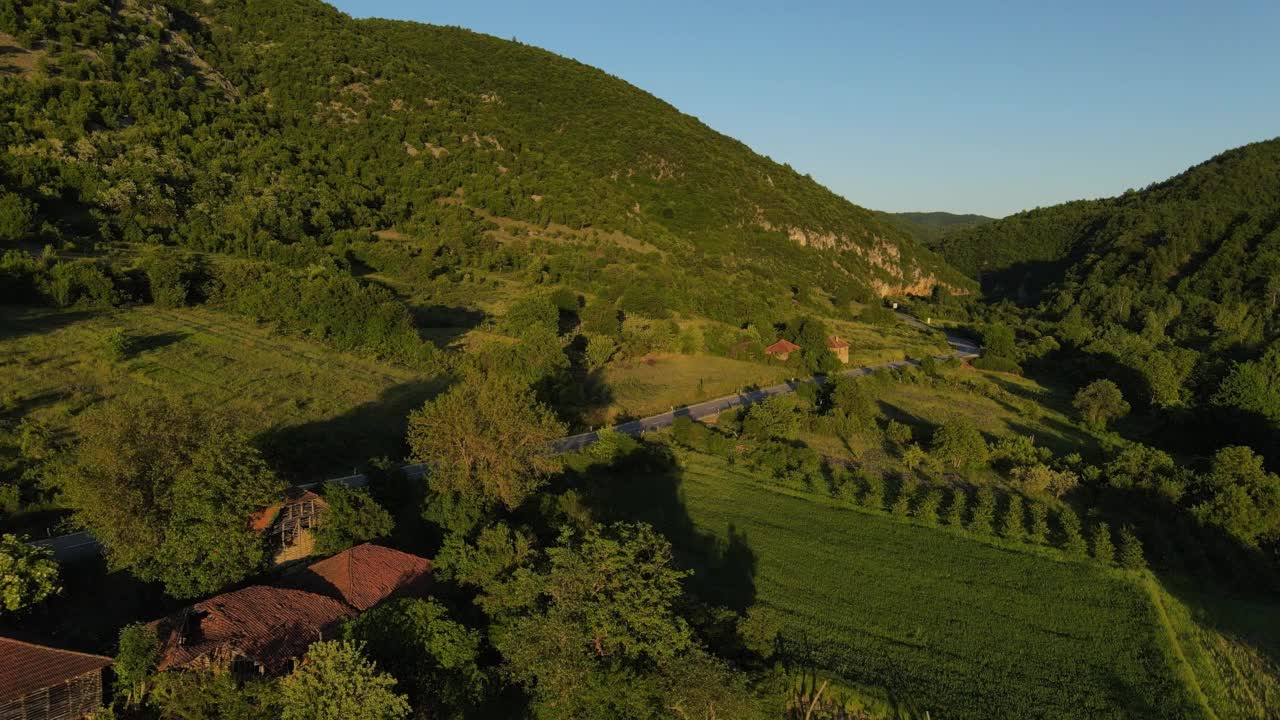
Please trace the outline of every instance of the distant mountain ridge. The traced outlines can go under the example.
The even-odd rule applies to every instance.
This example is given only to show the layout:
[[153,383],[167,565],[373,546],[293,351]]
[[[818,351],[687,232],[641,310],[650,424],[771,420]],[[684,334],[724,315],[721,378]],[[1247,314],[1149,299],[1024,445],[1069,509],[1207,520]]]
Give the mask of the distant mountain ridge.
[[945,236],[961,230],[995,221],[996,218],[975,214],[960,214],[937,211],[935,212],[900,212],[896,213],[882,212],[877,213],[910,233],[921,244],[931,248],[936,247]]

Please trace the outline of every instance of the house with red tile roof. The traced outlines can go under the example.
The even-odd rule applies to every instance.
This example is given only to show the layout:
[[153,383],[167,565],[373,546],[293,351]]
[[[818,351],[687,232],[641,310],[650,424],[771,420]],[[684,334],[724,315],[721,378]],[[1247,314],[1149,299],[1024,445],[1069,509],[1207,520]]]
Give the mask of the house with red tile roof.
[[783,338],[765,348],[764,351],[767,355],[773,356],[785,362],[789,358],[790,354],[801,349],[799,346]]
[[395,596],[422,596],[432,565],[428,559],[367,543],[346,550],[287,575],[274,584],[251,586],[204,600],[154,624],[161,643],[157,669],[226,669],[240,675],[263,674],[277,675],[288,671],[294,659],[303,655],[312,642],[333,637],[343,622]]
[[848,364],[849,360],[849,343],[836,336],[830,336],[827,341],[827,346],[838,358],[844,364]]
[[107,657],[53,648],[12,639],[0,637],[0,720],[78,720],[98,709],[103,701],[103,671],[112,661]]

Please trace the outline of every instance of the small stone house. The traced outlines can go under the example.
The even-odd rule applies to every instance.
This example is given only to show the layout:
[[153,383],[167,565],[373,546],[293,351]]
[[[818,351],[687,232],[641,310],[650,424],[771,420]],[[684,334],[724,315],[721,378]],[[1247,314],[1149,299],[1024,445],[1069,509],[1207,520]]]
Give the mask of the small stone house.
[[828,337],[827,346],[838,358],[844,364],[848,364],[849,360],[849,343],[836,336]]
[[766,347],[764,351],[766,355],[772,356],[784,362],[789,358],[792,353],[801,349],[799,346],[785,339],[780,339],[773,344]]
[[0,638],[0,720],[80,720],[99,708],[103,699],[103,670],[113,662],[107,657],[46,647],[9,638]]
[[313,556],[315,545],[314,531],[323,522],[328,504],[314,492],[297,488],[290,488],[286,491],[284,500],[260,511],[251,518],[250,523],[253,530],[266,536],[273,565],[278,566]]

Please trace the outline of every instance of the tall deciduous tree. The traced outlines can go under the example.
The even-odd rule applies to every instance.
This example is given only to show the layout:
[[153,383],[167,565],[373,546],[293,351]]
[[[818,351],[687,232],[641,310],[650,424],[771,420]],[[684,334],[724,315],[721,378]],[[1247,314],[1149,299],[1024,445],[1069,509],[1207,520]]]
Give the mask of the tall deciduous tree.
[[381,670],[363,655],[361,646],[352,641],[323,641],[312,644],[304,659],[292,673],[281,680],[282,720],[398,720],[409,716],[411,708],[406,697],[395,692],[396,679]]
[[1082,418],[1089,426],[1101,429],[1111,422],[1128,414],[1130,407],[1119,388],[1113,381],[1102,379],[1091,383],[1077,392],[1072,404],[1080,413]]
[[534,399],[531,391],[499,376],[470,375],[409,417],[408,441],[414,458],[429,465],[431,487],[438,492],[450,492],[469,497],[478,497],[513,510],[562,466],[553,448],[554,441],[564,436],[565,428],[546,407]]
[[953,419],[945,422],[936,430],[932,442],[932,450],[945,463],[956,469],[970,469],[985,464],[989,457],[989,449],[980,432],[972,425],[962,419]]
[[1247,544],[1253,545],[1263,541],[1280,539],[1280,476],[1266,471],[1263,464],[1263,458],[1244,445],[1222,448],[1215,454],[1210,472],[1200,478],[1200,492],[1207,497],[1193,508],[1202,521],[1218,525]]
[[1235,364],[1212,399],[1215,404],[1255,413],[1265,418],[1276,427],[1280,429],[1280,344],[1276,344],[1257,361]]
[[682,717],[757,717],[739,677],[696,645],[689,625],[675,611],[682,593],[681,582],[686,573],[674,568],[670,544],[649,526],[620,524],[604,529],[592,529],[580,538],[565,532],[538,567],[521,569],[505,581],[487,586],[483,604],[496,619],[491,639],[504,657],[508,673],[532,693],[536,717],[573,719],[653,716],[642,708],[659,708]]
[[103,543],[111,566],[128,569],[143,580],[162,582],[174,597],[191,597],[214,592],[255,572],[265,559],[262,539],[249,528],[249,515],[276,500],[285,486],[270,470],[257,449],[226,417],[216,414],[199,414],[170,400],[126,397],[107,402],[83,415],[77,424],[81,440],[70,465],[60,476],[60,485],[81,523]]
[[408,693],[415,708],[432,718],[455,717],[479,700],[487,683],[487,678],[476,663],[480,660],[481,634],[453,620],[444,606],[432,599],[406,599],[394,601],[362,614],[344,627],[343,634],[346,639],[363,643],[365,654],[399,680],[401,689]]
[[316,552],[322,554],[334,554],[359,543],[390,535],[396,526],[390,513],[377,502],[366,490],[348,487],[338,481],[330,481],[324,485],[324,498],[328,507],[323,521],[315,532]]

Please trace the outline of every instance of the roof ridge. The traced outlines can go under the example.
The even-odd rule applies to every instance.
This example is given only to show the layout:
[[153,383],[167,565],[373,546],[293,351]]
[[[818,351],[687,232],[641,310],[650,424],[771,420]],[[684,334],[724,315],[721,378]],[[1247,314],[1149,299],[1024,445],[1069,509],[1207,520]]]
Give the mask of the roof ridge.
[[54,652],[63,653],[113,662],[113,658],[108,656],[61,648],[18,639],[7,636],[0,636],[0,642],[10,642],[42,650]]

